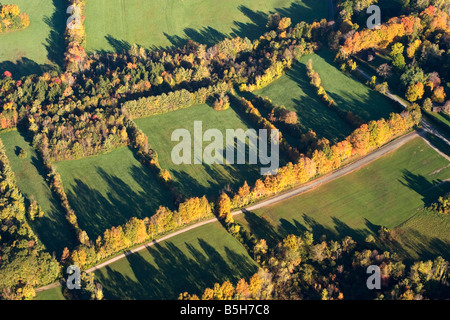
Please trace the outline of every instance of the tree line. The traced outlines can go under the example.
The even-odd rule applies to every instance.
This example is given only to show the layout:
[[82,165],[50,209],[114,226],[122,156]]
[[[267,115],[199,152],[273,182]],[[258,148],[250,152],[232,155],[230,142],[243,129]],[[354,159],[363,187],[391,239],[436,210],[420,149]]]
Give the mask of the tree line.
[[57,260],[48,253],[43,245],[39,240],[28,223],[26,217],[26,213],[27,209],[22,195],[17,186],[14,173],[11,168],[5,152],[5,147],[0,139],[0,225],[2,226],[0,230],[0,293],[2,299],[31,299],[36,295],[33,287],[45,285],[50,283],[60,276],[60,266]]
[[[231,224],[229,228],[236,237],[241,238],[243,243],[252,241],[250,235],[240,232],[239,228],[229,216],[232,209],[236,209],[310,180],[338,168],[352,157],[362,156],[375,148],[381,146],[394,137],[400,135],[409,130],[420,121],[420,110],[412,109],[398,114],[392,113],[388,120],[381,119],[377,121],[372,121],[355,130],[347,139],[332,146],[326,141],[308,155],[300,154],[296,162],[291,162],[279,169],[278,174],[271,176],[267,176],[263,179],[258,179],[252,188],[245,182],[238,192],[230,196],[221,194],[215,207],[205,197],[201,198],[202,209],[198,209],[199,198],[191,198],[180,204],[177,212],[161,206],[151,218],[142,219],[132,218],[127,224],[106,230],[104,235],[96,240],[95,245],[90,241],[84,240],[82,244],[73,250],[70,256],[71,262],[87,267],[131,246],[152,239],[165,233],[184,226],[192,222],[190,218],[186,220],[180,212],[180,207],[197,208],[186,210],[192,212],[199,210],[198,220],[209,218],[214,211],[219,219]],[[238,103],[251,121],[255,123],[258,128],[275,129],[273,125],[259,113],[252,103],[244,98],[239,99],[230,94],[233,103]],[[143,236],[134,238],[131,242],[125,231],[128,224],[134,225],[139,223]],[[135,143],[144,155],[147,148],[146,137],[135,127]],[[150,155],[147,163],[156,166],[155,156]],[[227,196],[229,200],[229,207],[222,209],[224,203],[228,203]],[[136,139],[141,142],[136,143]]]
[[350,111],[345,112],[339,108],[334,100],[329,97],[325,89],[322,84],[320,76],[313,68],[312,59],[309,59],[306,65],[307,75],[310,80],[310,84],[316,89],[316,92],[322,102],[329,108],[337,113],[341,119],[345,121],[349,126],[355,129],[361,126],[365,122],[362,118]]
[[217,94],[221,94],[225,92],[229,89],[228,84],[224,82],[220,82],[216,85],[202,88],[194,92],[190,92],[185,89],[170,92],[167,94],[163,93],[162,95],[156,96],[144,97],[137,100],[130,100],[125,102],[122,106],[126,111],[127,115],[132,119],[141,118],[174,111],[205,103],[210,98]]
[[[235,285],[229,281],[214,284],[213,288],[207,288],[199,295],[186,292],[179,295],[179,300],[319,300],[369,299],[382,300],[410,300],[445,299],[450,292],[449,273],[449,262],[440,257],[433,260],[415,262],[409,266],[397,254],[387,251],[381,252],[373,247],[370,243],[358,243],[348,236],[339,241],[320,241],[314,238],[312,233],[306,232],[301,236],[289,235],[272,248],[268,247],[265,241],[261,240],[255,250],[261,257],[261,266],[258,272],[247,280],[242,278]],[[369,290],[367,286],[367,280],[370,275],[366,271],[371,264],[380,267],[380,290]]]
[[69,23],[66,28],[65,34],[66,46],[64,57],[64,65],[66,69],[66,72],[71,73],[82,71],[90,68],[90,63],[87,54],[84,49],[86,41],[86,36],[84,23],[85,17],[85,0],[67,0],[68,6],[72,8],[71,17]]
[[[411,12],[407,15],[391,18],[378,29],[359,29],[359,26],[347,29],[343,23],[340,29],[332,35],[332,46],[338,50],[337,58],[343,63],[343,69],[346,60],[349,64],[353,63],[352,55],[358,55],[375,50],[383,53],[389,56],[389,61],[380,65],[377,69],[377,75],[385,82],[378,88],[386,92],[388,84],[398,89],[408,101],[420,104],[424,110],[430,111],[433,105],[442,105],[445,101],[446,93],[450,77],[450,33],[449,24],[450,18],[445,9],[447,5],[438,1],[427,1],[435,5],[423,7],[424,0],[420,5],[416,1],[416,8],[424,8],[419,11]],[[375,86],[377,78],[373,77],[371,85]],[[350,24],[350,20],[345,20]]]
[[[92,266],[113,255],[132,246],[153,240],[163,235],[194,222],[196,222],[213,217],[213,208],[204,195],[202,198],[194,197],[180,203],[177,210],[173,211],[161,205],[154,215],[143,219],[131,218],[126,224],[108,229],[94,241],[89,241],[78,246],[71,251],[67,261],[72,264],[76,264],[81,268],[85,268]],[[69,249],[66,250],[68,254]]]

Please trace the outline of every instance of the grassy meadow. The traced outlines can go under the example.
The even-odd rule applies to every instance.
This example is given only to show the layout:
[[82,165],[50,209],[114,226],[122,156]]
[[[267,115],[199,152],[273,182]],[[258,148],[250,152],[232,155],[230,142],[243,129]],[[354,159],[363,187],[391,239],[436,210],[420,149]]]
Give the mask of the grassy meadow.
[[342,111],[351,111],[365,120],[377,120],[383,117],[388,119],[390,112],[396,112],[392,104],[388,99],[359,82],[356,78],[343,73],[334,65],[332,53],[326,50],[322,50],[317,53],[305,56],[289,71],[283,76],[266,87],[255,92],[254,94],[268,97],[277,105],[283,105],[288,109],[297,113],[301,128],[305,131],[311,129],[317,133],[318,137],[324,137],[333,142],[337,142],[343,140],[352,132],[352,128],[333,111],[323,104],[317,96],[315,89],[310,84],[306,72],[306,64],[311,58],[314,70],[319,73],[324,87],[328,94],[337,104]]
[[[18,186],[25,198],[36,200],[44,212],[44,216],[41,218],[36,217],[34,221],[29,221],[39,238],[51,254],[54,250],[59,258],[65,246],[72,248],[75,244],[75,239],[74,232],[65,217],[64,211],[50,189],[44,178],[45,174],[43,164],[33,148],[22,136],[18,131],[8,131],[0,134],[0,136],[5,146],[7,155],[11,166],[15,174]],[[27,152],[27,156],[24,160],[18,157],[18,151],[20,147]]]
[[173,209],[171,196],[158,181],[156,176],[147,168],[143,167],[128,147],[122,147],[109,153],[77,160],[71,160],[56,162],[57,171],[61,174],[64,187],[70,203],[77,216],[80,227],[87,232],[91,239],[95,239],[107,229],[125,223],[132,217],[142,218],[152,216],[160,205],[167,206]]
[[371,89],[352,76],[341,72],[334,63],[334,54],[328,50],[322,50],[315,54],[303,57],[301,62],[306,63],[311,57],[314,70],[319,73],[324,87],[328,94],[337,104],[340,109],[344,111],[351,111],[359,116],[366,121],[373,120],[377,120],[383,117],[388,118],[390,113],[399,111],[389,99],[383,95]]
[[36,298],[35,296],[34,300],[47,300],[45,301],[54,300],[66,300],[66,299],[63,294],[61,286],[57,286],[59,287],[54,288],[44,291],[36,293]]
[[242,245],[228,233],[218,221],[184,233],[162,243],[148,248],[131,255],[99,270],[95,271],[95,279],[103,285],[104,292],[106,299],[177,299],[180,293],[187,291],[191,293],[201,294],[206,287],[211,287],[217,282],[221,283],[226,280],[234,282],[243,277],[247,278],[257,271],[257,267],[254,261],[250,258]]
[[[201,196],[205,194],[209,196],[217,196],[218,192],[228,185],[232,187],[240,187],[246,180],[250,184],[260,177],[259,164],[226,165],[214,164],[193,164],[193,151],[191,156],[192,164],[184,164],[178,165],[174,164],[171,158],[172,149],[180,142],[171,141],[172,132],[177,129],[186,129],[190,132],[192,141],[194,134],[194,121],[202,121],[203,133],[209,129],[217,129],[221,131],[225,141],[226,129],[241,129],[245,131],[251,128],[232,108],[222,111],[216,111],[207,104],[203,104],[164,114],[135,120],[136,124],[148,137],[151,147],[157,151],[160,164],[163,168],[168,170],[182,193],[187,196]],[[211,143],[203,142],[203,149]],[[282,158],[280,164],[284,163]],[[246,148],[248,152],[248,142]]]
[[264,32],[269,12],[276,12],[292,18],[294,23],[304,20],[310,22],[328,17],[328,0],[248,0],[243,2],[238,0],[217,1],[213,0],[98,0],[86,2],[86,17],[87,51],[113,51],[127,49],[131,44],[136,43],[145,47],[160,47],[177,46],[189,39],[207,44],[213,44],[230,36],[257,38]]
[[[450,190],[450,183],[441,182],[450,177],[450,163],[431,148],[420,138],[417,138],[395,151],[354,172],[299,196],[274,205],[238,216],[236,220],[249,227],[254,234],[272,243],[288,234],[301,234],[307,230],[312,231],[317,238],[324,234],[328,239],[341,238],[348,235],[359,241],[364,241],[367,235],[376,233],[381,225],[392,230],[397,228],[398,234],[403,232],[403,239],[412,238],[422,247],[416,250],[414,243],[404,247],[396,246],[407,257],[424,255],[428,252],[435,252],[436,248],[433,244],[438,241],[441,245],[440,253],[448,255],[450,245],[450,235],[448,231],[436,233],[435,231],[446,229],[440,221],[444,219],[448,224],[449,218],[432,217],[428,220],[423,218],[423,208],[436,200],[438,196]],[[414,234],[408,234],[408,230],[415,230]]]
[[63,33],[68,16],[65,12],[67,8],[67,4],[62,1],[52,0],[16,0],[9,2],[3,2],[4,4],[13,3],[18,5],[22,12],[26,12],[30,18],[30,26],[24,30],[5,33],[0,33],[0,74],[7,70],[13,73],[13,77],[36,73],[38,74],[55,66],[62,63],[63,55],[65,49]]

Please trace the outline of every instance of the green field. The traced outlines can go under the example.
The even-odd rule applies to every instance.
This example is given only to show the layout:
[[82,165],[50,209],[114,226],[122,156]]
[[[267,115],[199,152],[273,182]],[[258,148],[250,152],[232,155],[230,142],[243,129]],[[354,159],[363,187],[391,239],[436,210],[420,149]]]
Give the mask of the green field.
[[388,118],[391,112],[398,112],[391,100],[379,93],[369,88],[352,76],[341,72],[334,63],[334,53],[327,50],[323,50],[309,57],[305,55],[301,62],[306,63],[311,57],[314,69],[321,77],[322,83],[329,96],[336,102],[339,108],[345,111],[350,111],[358,115],[366,121],[373,120],[377,120],[383,117]]
[[328,94],[337,104],[342,111],[351,111],[365,120],[377,120],[383,117],[388,118],[390,113],[396,111],[388,99],[367,87],[354,78],[341,72],[333,63],[333,58],[331,52],[323,50],[315,54],[304,56],[288,73],[261,90],[256,91],[255,95],[267,96],[277,105],[283,105],[288,109],[296,112],[301,126],[304,131],[311,129],[317,133],[318,137],[324,137],[333,142],[337,142],[343,140],[352,132],[352,128],[338,116],[336,112],[331,110],[320,101],[306,74],[306,63],[312,58],[314,70],[319,73],[324,87]]
[[95,279],[103,285],[104,292],[107,299],[177,299],[180,293],[188,291],[190,293],[201,294],[206,287],[212,287],[214,283],[229,280],[235,283],[242,277],[249,278],[257,269],[255,263],[248,255],[242,245],[230,235],[226,231],[217,221],[185,233],[120,260],[95,272]]
[[395,228],[396,238],[398,244],[394,244],[396,249],[413,260],[426,259],[433,259],[440,255],[449,261],[450,257],[450,217],[423,210],[418,213],[411,218]]
[[[26,142],[19,132],[15,131],[11,131],[0,134],[0,136],[5,146],[7,155],[10,161],[10,164],[15,174],[18,186],[25,197],[29,199],[34,198],[45,212],[43,218],[36,218],[31,224],[33,228],[37,233],[39,238],[51,254],[54,250],[59,258],[65,246],[71,248],[75,245],[74,233],[66,219],[64,211],[59,204],[58,200],[54,196],[48,185],[44,179],[45,173],[43,166],[40,159],[30,144]],[[27,157],[21,160],[17,155],[19,147],[27,151]]]
[[56,162],[57,170],[61,175],[66,193],[70,204],[75,211],[80,227],[87,232],[91,239],[95,239],[108,228],[126,223],[132,217],[142,218],[152,216],[161,204],[172,208],[170,196],[167,190],[162,187],[150,170],[142,166],[128,147],[123,147],[106,154],[75,160]]
[[[204,104],[164,114],[136,120],[135,121],[139,128],[148,136],[151,147],[157,151],[160,163],[163,168],[169,170],[180,191],[187,196],[197,196],[208,195],[217,196],[218,192],[228,184],[232,187],[240,186],[247,180],[249,184],[260,177],[259,166],[247,164],[243,165],[223,165],[215,164],[211,165],[203,164],[186,164],[178,165],[174,164],[171,158],[171,153],[173,148],[179,142],[172,142],[171,137],[174,130],[183,128],[189,130],[193,140],[194,125],[194,121],[202,121],[203,125],[203,132],[209,129],[215,128],[221,130],[225,141],[226,129],[241,129],[245,130],[249,129],[249,125],[231,108],[227,110],[218,112],[206,104]],[[203,147],[208,146],[210,142],[204,142]],[[280,160],[280,164],[285,163]]]
[[[445,191],[450,190],[450,183],[437,184],[450,177],[450,164],[425,143],[421,138],[417,138],[395,151],[354,172],[311,191],[276,205],[238,216],[236,219],[246,225],[258,236],[272,242],[289,233],[300,234],[307,230],[312,231],[318,239],[322,234],[330,238],[341,238],[348,235],[362,242],[369,233],[377,232],[380,225],[393,229],[417,214]],[[426,247],[433,253],[433,244],[438,241],[442,244],[443,253],[448,254],[450,243],[450,236],[448,232],[441,234],[432,232],[439,225],[413,224],[419,234],[424,234],[423,239],[415,235],[415,239],[421,239],[422,251],[414,251],[414,244],[404,249],[412,256],[426,252]]]
[[22,12],[26,12],[30,18],[30,26],[24,30],[13,32],[0,34],[0,74],[7,70],[12,72],[14,77],[35,73],[39,73],[48,69],[54,67],[54,63],[60,64],[62,62],[64,50],[64,39],[63,34],[65,26],[65,22],[69,15],[65,13],[67,6],[63,1],[49,0],[16,0],[3,2],[4,4],[13,3],[18,5]]
[[35,298],[33,299],[36,300],[66,300],[66,299],[61,291],[62,288],[59,285],[58,287],[44,291],[37,293]]
[[236,36],[256,38],[266,31],[265,27],[269,12],[278,12],[283,16],[291,16],[294,23],[303,20],[310,22],[328,17],[328,9],[327,0],[249,0],[245,1],[233,0],[222,1],[210,0],[98,0],[86,2],[86,17],[87,51],[107,51],[122,50],[128,48],[131,44],[136,43],[145,47],[164,47],[183,44],[187,38],[202,43],[213,44],[229,36]]

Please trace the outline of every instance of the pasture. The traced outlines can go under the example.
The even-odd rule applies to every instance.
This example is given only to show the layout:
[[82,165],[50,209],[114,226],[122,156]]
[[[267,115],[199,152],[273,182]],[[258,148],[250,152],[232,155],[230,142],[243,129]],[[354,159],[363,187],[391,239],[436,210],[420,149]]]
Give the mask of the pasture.
[[132,217],[144,218],[152,216],[160,205],[166,206],[173,209],[172,200],[169,193],[159,182],[156,177],[149,169],[142,166],[133,153],[128,147],[122,147],[109,153],[77,160],[71,160],[55,162],[57,170],[61,175],[64,187],[70,203],[77,216],[80,227],[87,232],[91,239],[95,240],[97,236],[102,234],[106,229],[126,223]]
[[34,300],[62,300],[66,300],[62,292],[62,287],[60,286],[54,288],[36,293],[36,298],[35,296]]
[[[36,217],[34,221],[30,221],[30,224],[50,253],[54,251],[59,258],[65,246],[72,248],[75,244],[75,237],[74,232],[65,217],[65,212],[52,192],[45,180],[45,170],[40,158],[32,147],[22,136],[18,131],[8,131],[0,134],[0,137],[5,145],[6,151],[11,167],[15,174],[18,186],[25,198],[36,200],[44,212],[44,216],[41,218]],[[27,152],[27,156],[24,160],[18,157],[18,151],[20,147]]]
[[211,287],[217,282],[221,283],[226,280],[230,280],[234,284],[242,277],[248,278],[257,271],[257,266],[247,253],[243,246],[227,232],[218,221],[187,232],[131,255],[99,270],[95,271],[95,280],[101,282],[106,299],[177,299],[180,293],[187,292],[201,294],[206,287]]
[[[324,234],[328,239],[342,238],[347,235],[352,237],[357,241],[364,241],[367,235],[377,233],[381,225],[390,229],[400,228],[407,234],[403,237],[411,237],[407,233],[413,227],[417,232],[413,238],[421,241],[421,250],[416,250],[414,245],[408,246],[400,250],[408,257],[421,255],[427,252],[435,252],[436,248],[432,246],[437,240],[441,245],[441,254],[446,254],[450,246],[450,236],[448,232],[436,233],[432,230],[442,230],[441,226],[434,225],[441,219],[430,219],[428,223],[411,223],[418,220],[424,207],[436,200],[438,196],[450,190],[450,183],[443,183],[450,175],[450,165],[447,160],[438,154],[421,139],[417,138],[393,152],[354,172],[299,196],[265,208],[237,216],[236,220],[247,226],[257,237],[266,239],[271,244],[287,234],[301,234],[307,230],[312,231],[317,238]],[[409,220],[405,228],[401,224]]]
[[4,3],[13,3],[18,5],[22,12],[26,12],[30,18],[30,26],[24,30],[7,33],[0,33],[0,74],[7,70],[11,72],[15,78],[33,73],[38,74],[44,71],[55,68],[57,65],[61,65],[65,48],[63,32],[64,33],[65,23],[69,15],[65,13],[67,6],[63,1],[51,0],[16,0]]
[[301,62],[306,63],[311,57],[314,70],[319,73],[324,87],[329,95],[337,104],[340,109],[344,111],[351,111],[359,116],[366,121],[373,120],[377,120],[383,117],[387,119],[392,112],[397,112],[400,110],[395,107],[392,101],[383,95],[371,89],[359,81],[351,75],[341,72],[334,63],[334,53],[328,50],[322,50],[310,57],[306,56],[302,58]]
[[[191,164],[175,164],[172,160],[171,155],[172,149],[179,143],[171,140],[172,133],[177,129],[186,129],[191,133],[192,146],[194,139],[194,121],[202,121],[203,133],[209,129],[218,129],[223,135],[225,143],[226,129],[241,129],[245,131],[251,128],[232,108],[222,111],[216,111],[207,104],[193,106],[189,108],[151,117],[135,120],[136,124],[148,137],[150,146],[157,151],[160,164],[163,168],[168,170],[180,191],[186,196],[217,196],[219,191],[228,185],[232,188],[241,186],[246,181],[250,184],[260,177],[260,166],[256,164],[237,164],[231,165],[211,164],[194,164],[193,159],[194,152],[192,150]],[[203,140],[203,149],[211,143]],[[235,157],[237,152],[235,147],[226,146],[235,149]],[[285,163],[281,158],[280,165]],[[246,151],[249,150],[247,141]]]
[[230,36],[239,36],[254,39],[264,33],[269,13],[279,12],[283,16],[291,17],[294,23],[303,20],[309,22],[328,17],[328,0],[248,0],[244,2],[237,0],[218,1],[213,0],[97,0],[86,2],[86,17],[87,51],[120,51],[135,43],[145,47],[163,47],[178,46],[184,43],[188,39],[207,44],[213,44]]
[[333,111],[323,104],[317,96],[316,91],[310,84],[306,72],[306,64],[311,58],[314,70],[319,73],[324,87],[328,94],[337,104],[339,109],[346,111],[351,111],[366,121],[379,119],[383,117],[388,119],[390,112],[396,112],[392,104],[388,99],[364,85],[352,76],[343,73],[334,65],[332,53],[324,49],[314,54],[303,56],[297,64],[283,76],[264,88],[254,92],[254,94],[269,97],[275,105],[283,105],[288,109],[297,113],[301,128],[306,132],[310,129],[316,132],[319,138],[324,137],[333,142],[342,141],[352,132],[352,128]]

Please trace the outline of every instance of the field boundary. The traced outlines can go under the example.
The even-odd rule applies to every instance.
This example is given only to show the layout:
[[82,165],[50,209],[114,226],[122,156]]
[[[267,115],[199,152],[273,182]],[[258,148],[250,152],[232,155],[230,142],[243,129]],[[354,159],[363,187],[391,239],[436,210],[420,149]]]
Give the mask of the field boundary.
[[[264,200],[258,203],[235,211],[230,214],[236,216],[245,212],[259,209],[268,206],[270,206],[312,190],[318,187],[355,171],[392,152],[396,150],[415,138],[423,138],[417,131],[413,131],[394,140],[366,156],[357,160],[326,175],[288,191],[282,193]],[[93,272],[122,259],[130,255],[138,252],[186,232],[211,223],[220,221],[215,217],[210,219],[200,222],[194,224],[157,239],[153,240],[133,249],[127,251],[115,257],[101,263],[84,271],[88,273]],[[61,281],[48,285],[34,290],[40,292],[60,286]]]
[[[421,138],[425,140],[416,130],[392,141],[368,155],[353,162],[330,173],[312,181],[301,185],[289,191],[286,191],[257,203],[230,213],[234,216],[250,211],[273,205],[312,190],[334,180],[351,173],[396,150],[416,138]],[[99,264],[86,270],[87,273],[97,270],[121,259],[131,254],[136,253],[146,248],[152,247],[156,244],[164,241],[183,233],[213,222],[220,222],[219,218],[215,217],[204,221],[199,222],[152,241],[144,244],[134,249],[126,251],[120,255]]]

